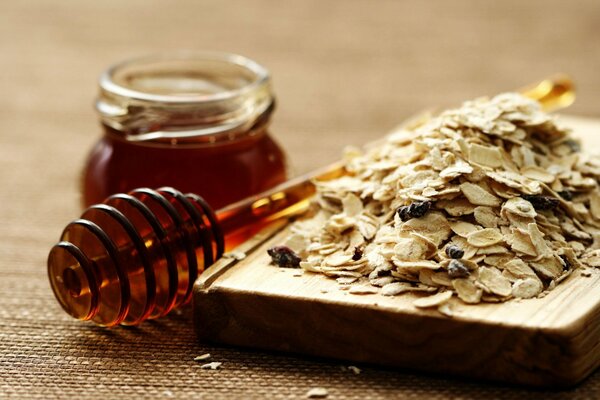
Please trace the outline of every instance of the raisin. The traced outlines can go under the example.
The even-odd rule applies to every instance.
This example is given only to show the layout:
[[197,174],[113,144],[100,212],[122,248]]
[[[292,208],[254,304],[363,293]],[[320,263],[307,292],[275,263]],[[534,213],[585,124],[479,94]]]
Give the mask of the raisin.
[[567,190],[565,190],[557,192],[564,200],[571,201],[573,198],[573,194],[571,191]]
[[469,271],[461,261],[454,259],[452,260],[451,260],[447,268],[449,277],[453,279],[460,278],[465,278],[469,276],[470,275]]
[[459,259],[463,257],[464,255],[464,251],[457,246],[455,245],[450,245],[446,247],[445,251],[447,256],[453,259]]
[[275,246],[268,249],[267,252],[271,258],[273,263],[282,268],[298,268],[301,261],[301,259],[293,250],[286,246]]
[[357,261],[361,259],[363,255],[363,249],[357,246],[354,249],[354,253],[352,257],[353,262],[354,261]]
[[413,218],[419,218],[423,216],[431,209],[432,203],[431,201],[416,201],[407,206],[402,206],[397,209],[397,212],[401,220],[405,222]]
[[551,210],[557,207],[561,203],[558,199],[551,197],[547,196],[535,195],[522,195],[521,197],[526,200],[530,202],[533,206],[535,210]]
[[406,221],[410,219],[410,218],[408,215],[408,206],[402,206],[397,209],[397,213],[400,218],[402,221]]
[[374,271],[376,271],[377,277],[382,277],[391,276],[391,271],[389,270],[378,269]]

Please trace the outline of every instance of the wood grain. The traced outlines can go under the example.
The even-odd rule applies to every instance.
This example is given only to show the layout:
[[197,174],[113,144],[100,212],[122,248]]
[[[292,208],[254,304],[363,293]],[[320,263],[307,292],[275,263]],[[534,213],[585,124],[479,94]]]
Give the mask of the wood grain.
[[[335,280],[316,274],[306,273],[298,277],[298,270],[282,269],[272,266],[265,249],[283,242],[288,232],[284,221],[269,228],[240,247],[248,256],[243,260],[223,259],[201,276],[195,285],[194,308],[196,330],[200,339],[205,341],[307,354],[359,362],[375,363],[437,373],[539,386],[568,386],[580,382],[600,365],[600,270],[594,270],[589,278],[576,272],[544,298],[510,301],[498,304],[465,305],[453,298],[456,315],[450,318],[431,310],[416,309],[411,302],[421,295],[411,293],[388,298],[379,294],[356,295],[340,290]],[[585,145],[592,146],[600,140],[600,122],[568,118],[564,121],[583,137]]]

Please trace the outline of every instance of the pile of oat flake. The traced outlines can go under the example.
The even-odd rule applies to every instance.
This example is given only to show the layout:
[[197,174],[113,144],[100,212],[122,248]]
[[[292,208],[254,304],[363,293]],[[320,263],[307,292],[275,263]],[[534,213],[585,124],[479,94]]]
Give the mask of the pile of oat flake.
[[332,181],[318,182],[315,204],[309,216],[295,223],[286,244],[301,256],[300,268],[336,278],[342,288],[354,294],[381,293],[390,297],[405,292],[426,292],[430,294],[413,302],[416,307],[437,307],[440,312],[450,315],[449,299],[455,294],[463,303],[499,302],[514,298],[530,298],[544,295],[576,270],[600,266],[600,161],[581,154],[579,143],[535,102],[515,93],[505,93],[490,99],[478,99],[390,134],[382,144],[363,153],[353,150],[346,155],[347,176]]

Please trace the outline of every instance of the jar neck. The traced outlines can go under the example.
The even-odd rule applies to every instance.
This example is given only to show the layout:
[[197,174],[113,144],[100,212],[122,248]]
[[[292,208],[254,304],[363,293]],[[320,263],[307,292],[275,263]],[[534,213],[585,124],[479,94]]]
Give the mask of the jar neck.
[[244,127],[237,130],[232,130],[226,133],[209,134],[204,132],[196,136],[194,130],[178,131],[191,135],[184,139],[180,135],[172,138],[164,137],[145,140],[136,140],[136,135],[132,135],[103,123],[102,125],[107,139],[120,142],[127,143],[131,145],[140,145],[152,147],[164,147],[199,148],[220,146],[242,145],[245,143],[251,143],[267,134],[270,124],[270,117],[273,107],[257,119],[253,125],[248,128]]
[[213,143],[232,140],[262,129],[269,119],[275,104],[270,85],[269,73],[264,68],[246,58],[229,54],[207,53],[172,53],[129,61],[111,68],[103,74],[100,80],[100,93],[95,105],[102,123],[128,141],[185,144]]

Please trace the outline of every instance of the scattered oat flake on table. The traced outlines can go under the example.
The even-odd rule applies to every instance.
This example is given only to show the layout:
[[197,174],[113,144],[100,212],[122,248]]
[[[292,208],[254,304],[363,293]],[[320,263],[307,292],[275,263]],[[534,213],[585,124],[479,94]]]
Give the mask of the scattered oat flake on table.
[[223,257],[228,258],[232,258],[239,261],[240,260],[242,260],[246,258],[246,253],[245,253],[241,251],[234,251],[236,250],[224,253],[223,252]]
[[210,363],[209,363],[201,365],[201,368],[204,369],[216,370],[221,368],[222,364],[222,362],[212,362]]
[[375,287],[367,285],[358,285],[354,286],[350,286],[349,293],[357,295],[374,294],[378,292],[378,289]]
[[315,182],[317,192],[311,210],[291,226],[291,234],[285,243],[291,247],[274,255],[276,264],[291,264],[311,273],[320,273],[337,280],[352,294],[380,293],[385,296],[395,296],[407,292],[427,292],[433,295],[415,300],[417,307],[437,307],[443,315],[453,315],[449,300],[455,293],[458,301],[468,304],[544,296],[573,272],[583,267],[600,267],[600,160],[580,152],[580,147],[568,129],[560,126],[534,101],[515,93],[506,93],[490,98],[482,98],[466,102],[460,107],[400,128],[389,135],[385,141],[362,152],[354,150],[344,157],[347,174],[339,179]]
[[211,356],[211,354],[210,353],[206,353],[195,357],[194,360],[195,361],[201,361],[209,359]]
[[316,388],[311,388],[306,394],[307,399],[308,398],[326,398],[329,394],[327,389],[320,387],[314,387]]
[[358,375],[362,372],[360,368],[351,365],[346,368],[353,373],[353,374]]

